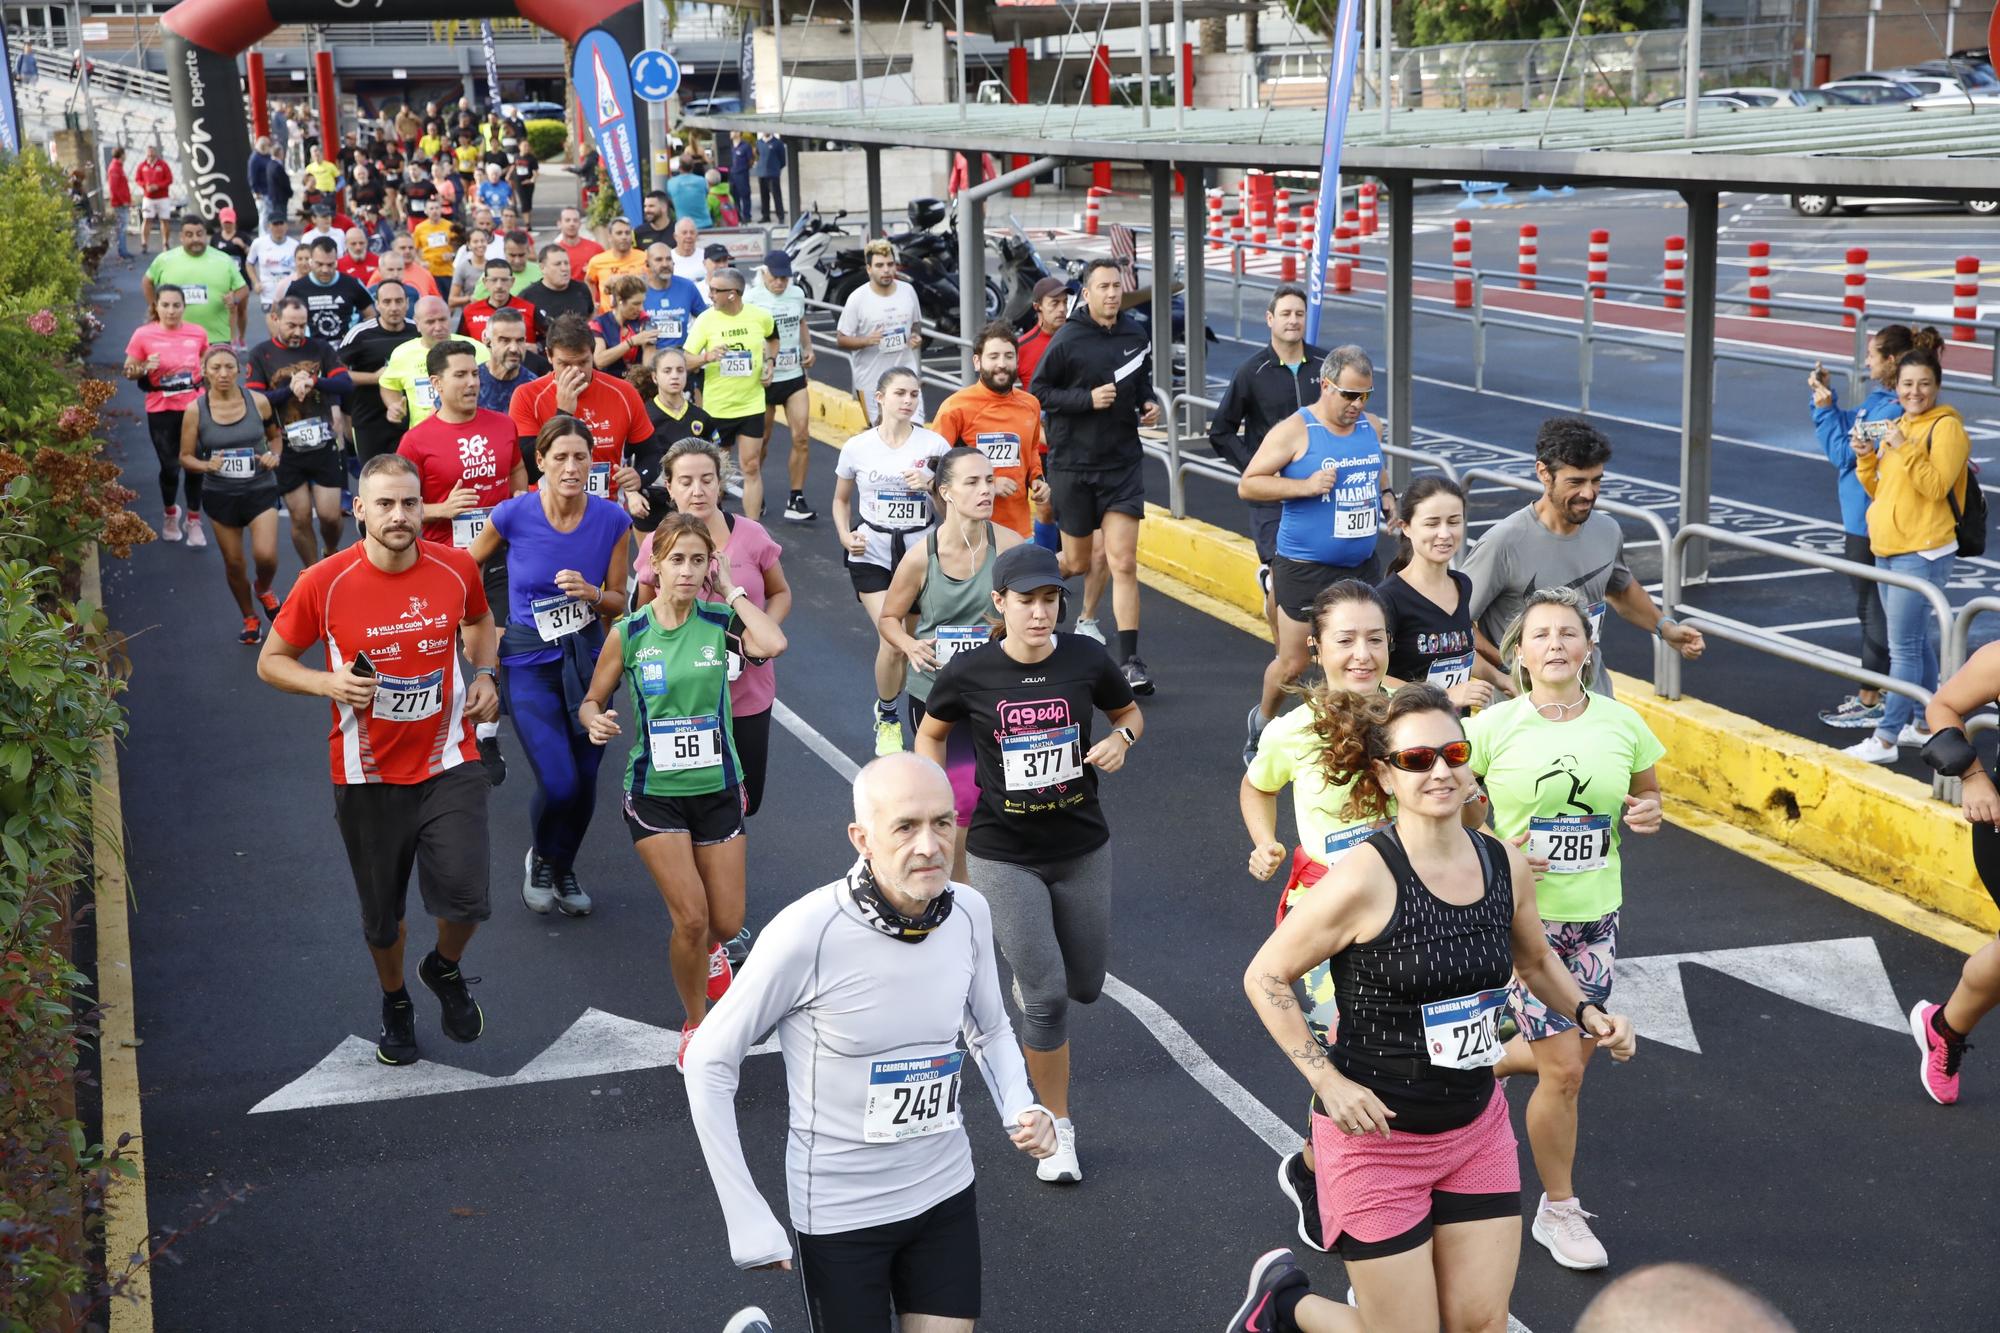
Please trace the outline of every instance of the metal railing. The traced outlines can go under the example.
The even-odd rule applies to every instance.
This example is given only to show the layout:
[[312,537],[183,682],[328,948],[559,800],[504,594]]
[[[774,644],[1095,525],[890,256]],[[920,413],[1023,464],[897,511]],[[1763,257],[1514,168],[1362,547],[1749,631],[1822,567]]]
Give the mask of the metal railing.
[[[139,98],[150,102],[169,103],[171,93],[167,75],[98,55],[87,55],[88,84],[94,92]],[[51,80],[74,87],[76,80],[70,75],[76,52],[37,45],[28,48],[34,51],[40,80]]]
[[1941,661],[1941,679],[1947,679],[1969,660],[1971,624],[1982,614],[2000,613],[2000,597],[1986,596],[1973,599],[1960,608],[1951,625],[1949,634],[1945,641],[1945,654]]

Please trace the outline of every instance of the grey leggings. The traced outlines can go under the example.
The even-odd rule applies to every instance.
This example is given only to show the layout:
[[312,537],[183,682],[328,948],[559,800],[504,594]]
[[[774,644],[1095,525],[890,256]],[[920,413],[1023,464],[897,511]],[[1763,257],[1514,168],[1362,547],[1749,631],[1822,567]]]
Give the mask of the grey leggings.
[[1066,1014],[1069,1002],[1092,1003],[1101,993],[1106,972],[1112,883],[1112,858],[1109,843],[1094,851],[1069,860],[1033,866],[967,856],[968,880],[990,903],[996,941],[1014,975],[1013,993],[1022,1014],[1021,1042],[1031,1050],[1052,1052],[1067,1043]]

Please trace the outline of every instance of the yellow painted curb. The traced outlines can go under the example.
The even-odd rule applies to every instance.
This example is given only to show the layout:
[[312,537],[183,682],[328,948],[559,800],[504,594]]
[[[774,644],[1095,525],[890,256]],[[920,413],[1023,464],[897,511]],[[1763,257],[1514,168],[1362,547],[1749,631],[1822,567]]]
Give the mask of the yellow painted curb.
[[[107,1192],[104,1254],[108,1270],[115,1277],[134,1254],[149,1255],[151,1250],[137,1057],[138,1044],[128,914],[129,900],[119,772],[115,742],[107,735],[97,740],[98,776],[93,788],[92,826],[97,954],[97,994],[102,1013],[99,1048],[103,1141],[112,1146],[126,1133],[133,1136],[124,1153],[138,1168],[132,1177],[113,1175]],[[108,1302],[109,1333],[150,1333],[154,1326],[149,1263],[130,1274],[123,1297]],[[94,606],[103,608],[99,554],[92,550],[83,569],[82,596]]]

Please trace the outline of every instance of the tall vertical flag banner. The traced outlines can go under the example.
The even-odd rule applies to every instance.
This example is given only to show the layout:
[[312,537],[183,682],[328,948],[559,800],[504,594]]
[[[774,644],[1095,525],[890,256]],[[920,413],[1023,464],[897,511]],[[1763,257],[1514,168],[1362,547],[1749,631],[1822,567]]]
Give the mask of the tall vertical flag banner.
[[488,100],[489,110],[496,110],[501,106],[502,97],[493,29],[490,21],[483,18],[480,22],[480,31],[488,88]]
[[[20,149],[19,115],[14,82],[15,70],[12,55],[7,43],[4,28],[0,28],[0,151],[15,153]],[[25,59],[32,62],[32,48],[28,48]]]
[[1315,239],[1310,259],[1305,341],[1317,343],[1333,228],[1339,216],[1339,175],[1342,145],[1359,53],[1361,32],[1357,19],[1357,0],[1340,0],[1335,27],[1335,37],[1329,73]]
[[604,176],[620,200],[626,217],[636,220],[643,216],[639,151],[628,57],[616,39],[601,28],[593,28],[576,42],[572,77],[581,119],[599,150]]

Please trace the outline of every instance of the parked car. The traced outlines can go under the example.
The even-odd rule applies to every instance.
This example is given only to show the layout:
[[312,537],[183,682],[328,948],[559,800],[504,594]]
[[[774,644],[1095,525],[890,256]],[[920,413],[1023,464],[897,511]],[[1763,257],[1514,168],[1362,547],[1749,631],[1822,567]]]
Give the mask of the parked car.
[[517,118],[524,122],[531,120],[565,120],[567,111],[562,104],[550,101],[523,101],[515,103],[503,103],[502,108],[503,115]]
[[1953,78],[1975,92],[2000,90],[2000,80],[1988,62],[1954,58],[1917,62],[1907,68],[1909,72]]
[[1864,101],[1844,90],[1825,88],[1796,90],[1791,93],[1796,105],[1812,107],[1839,108],[1866,105]]
[[2000,89],[1967,93],[1950,93],[1923,96],[1907,105],[1913,110],[1954,110],[1965,112],[1969,107],[2000,107]]
[[1802,193],[1791,195],[1790,202],[1795,212],[1808,217],[1820,217],[1842,211],[1854,212],[1881,207],[1917,207],[1948,210],[1961,209],[1975,216],[1990,217],[2000,212],[2000,197],[1982,198],[1961,202],[1947,200],[1894,197],[1838,196],[1822,194]]
[[716,97],[695,99],[685,104],[682,114],[689,116],[733,115],[743,113],[743,103],[741,97]]
[[1845,76],[1839,83],[1859,82],[1895,83],[1914,88],[1922,95],[1945,93],[1961,93],[1966,89],[1957,78],[1911,68],[1882,71],[1865,71]]
[[[1699,99],[1699,106],[1704,109],[1747,110],[1759,109],[1747,102],[1732,96],[1705,93]],[[1655,104],[1655,109],[1663,111],[1684,110],[1686,103],[1685,98],[1678,97],[1665,100]]]
[[1868,105],[1886,105],[1911,102],[1924,95],[1923,91],[1902,82],[1865,79],[1842,79],[1821,84],[1819,90],[1837,93],[1859,104]]

